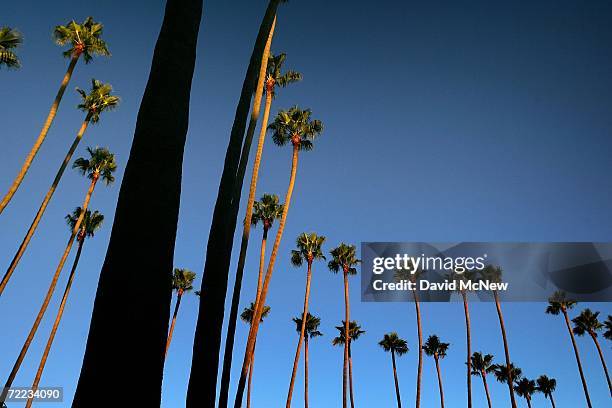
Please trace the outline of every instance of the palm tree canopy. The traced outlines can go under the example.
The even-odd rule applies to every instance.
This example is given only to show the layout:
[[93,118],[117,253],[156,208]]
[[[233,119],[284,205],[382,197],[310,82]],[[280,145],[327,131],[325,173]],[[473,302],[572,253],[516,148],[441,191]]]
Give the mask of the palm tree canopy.
[[283,211],[283,204],[279,204],[279,197],[275,194],[263,194],[260,200],[253,203],[252,224],[256,225],[258,222],[262,222],[265,228],[270,228],[272,225],[275,219],[280,219]]
[[536,380],[537,384],[537,388],[536,390],[543,393],[546,397],[548,397],[555,391],[556,387],[556,381],[554,378],[550,378],[545,375],[542,375]]
[[608,316],[605,322],[604,321],[605,331],[603,335],[606,339],[611,340],[612,340],[612,315],[608,315]]
[[20,68],[20,63],[19,58],[13,50],[22,44],[23,38],[20,32],[15,29],[8,27],[0,27],[0,66],[4,65],[10,68]]
[[[361,335],[366,333],[356,321],[350,321],[349,326],[349,336],[350,342],[358,339]],[[343,320],[341,326],[334,326],[339,331],[340,335],[332,340],[332,345],[336,346],[337,345],[345,345],[345,321]]]
[[110,56],[110,53],[105,42],[100,38],[103,30],[103,25],[94,21],[92,17],[88,17],[82,24],[77,23],[73,20],[65,25],[59,25],[55,27],[53,34],[55,41],[58,45],[63,46],[68,44],[70,48],[62,54],[69,58],[73,56],[82,54],[86,63],[88,63],[93,59],[93,55]]
[[[254,316],[255,314],[255,306],[254,302],[251,302],[249,307],[244,309],[240,316],[243,321],[247,323],[251,324]],[[270,307],[266,305],[263,309],[260,321],[261,322],[267,317],[269,313],[271,308]]]
[[[508,367],[504,364],[497,364],[493,366],[493,372],[498,382],[503,383],[508,383],[508,372],[509,374]],[[519,368],[514,366],[514,364],[510,363],[510,370],[512,374],[513,381],[518,381],[522,376],[522,370]]]
[[436,356],[440,358],[444,358],[449,347],[451,343],[445,343],[440,341],[439,337],[436,335],[431,335],[422,347],[425,353],[430,356]]
[[556,291],[549,299],[549,305],[546,309],[547,314],[557,315],[563,311],[571,309],[575,306],[577,302],[573,300],[567,298],[567,294],[562,291]]
[[118,105],[120,101],[120,97],[111,94],[112,90],[112,86],[95,79],[92,80],[91,92],[87,93],[83,90],[79,88],[76,89],[82,99],[81,103],[78,106],[79,109],[90,114],[90,121],[93,123],[97,123],[100,118],[100,114],[105,111],[115,109]]
[[[455,271],[447,275],[446,278],[450,281],[454,281],[461,282],[459,281],[468,282],[474,282],[480,279],[479,275],[483,272],[480,271],[472,270],[466,270],[462,272],[457,272]],[[465,291],[465,289],[460,289],[458,284],[457,289],[458,292]]]
[[87,151],[90,157],[89,159],[81,158],[76,159],[72,167],[76,169],[83,175],[87,175],[89,179],[99,178],[101,177],[107,185],[115,181],[113,174],[117,167],[114,156],[107,148],[96,147],[95,149],[88,147]]
[[283,146],[288,143],[291,143],[298,146],[298,150],[312,151],[314,139],[320,135],[323,130],[323,126],[320,120],[311,119],[311,110],[307,109],[303,110],[295,105],[287,110],[280,110],[274,120],[268,127],[272,134],[272,138],[275,144],[279,146]]
[[383,339],[378,343],[386,352],[392,351],[393,352],[400,356],[407,353],[409,349],[406,340],[400,338],[396,332],[392,332],[384,335]]
[[500,283],[502,280],[503,271],[501,267],[492,265],[486,265],[480,273],[483,280],[487,280],[493,283]]
[[[311,338],[312,338],[324,335],[318,329],[320,325],[320,318],[313,315],[309,313],[307,313],[305,329],[305,336]],[[302,320],[301,315],[292,319],[296,323],[296,332],[301,332]]]
[[[84,217],[80,226],[80,230],[84,233],[84,236],[91,237],[95,236],[95,232],[101,228],[104,218],[104,216],[97,210],[92,213],[88,208],[85,213]],[[71,214],[65,216],[66,221],[71,231],[73,230],[80,216],[82,211],[82,207],[76,207]]]
[[598,320],[599,312],[593,312],[588,308],[579,313],[581,314],[573,319],[574,326],[573,331],[576,335],[581,336],[587,333],[597,338],[597,332],[601,330],[605,326]]
[[526,378],[521,378],[514,387],[514,389],[518,395],[527,399],[531,399],[531,397],[536,391],[536,384],[534,380],[530,380]]
[[[282,68],[286,58],[286,53],[281,53],[276,55],[270,55],[268,60],[267,73],[267,80],[272,82],[272,85],[277,85],[283,87],[285,87],[290,84],[302,80],[302,76],[300,72],[289,70],[283,73]],[[275,97],[274,87],[271,87],[272,97]]]
[[471,374],[477,376],[481,376],[483,372],[487,374],[494,372],[495,366],[493,363],[494,356],[490,354],[483,355],[483,354],[479,352],[475,352],[471,357],[471,367],[472,371]]
[[325,259],[321,248],[326,238],[323,236],[319,236],[315,233],[302,233],[297,237],[296,242],[297,250],[291,250],[291,261],[293,265],[298,267],[302,265],[304,261],[311,263],[315,260]]
[[193,282],[197,274],[186,268],[175,268],[173,272],[172,281],[172,289],[177,291],[184,292],[189,291],[193,289]]
[[418,281],[424,272],[420,267],[415,270],[412,260],[408,260],[409,267],[407,270],[406,268],[400,269],[396,269],[394,273],[394,281],[399,282],[405,280],[411,281],[413,282]]
[[332,272],[337,273],[341,271],[345,272],[351,275],[355,275],[357,272],[355,266],[362,261],[356,258],[356,245],[349,245],[342,243],[338,246],[330,251],[332,258],[328,263],[328,267]]

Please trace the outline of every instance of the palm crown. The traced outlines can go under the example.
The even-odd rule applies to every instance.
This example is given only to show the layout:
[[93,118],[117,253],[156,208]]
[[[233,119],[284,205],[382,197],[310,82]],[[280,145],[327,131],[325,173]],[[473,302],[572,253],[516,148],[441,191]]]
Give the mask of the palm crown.
[[423,350],[427,355],[436,357],[437,358],[444,358],[449,347],[451,343],[445,343],[440,341],[439,337],[436,335],[431,335],[427,340],[423,346]]
[[321,121],[314,119],[311,120],[311,109],[302,110],[295,105],[287,110],[280,110],[274,120],[267,128],[272,131],[272,138],[275,144],[282,146],[288,143],[291,143],[300,150],[312,150],[313,146],[313,140],[322,133],[323,127]]
[[18,57],[13,50],[17,48],[22,43],[23,39],[20,32],[10,27],[2,27],[0,30],[0,66],[5,65],[9,68],[17,68],[21,65]]
[[587,333],[594,337],[597,337],[597,331],[601,330],[605,326],[598,320],[599,312],[593,312],[587,308],[580,313],[580,315],[571,320],[574,324],[573,332],[577,335],[581,336]]
[[523,378],[518,381],[514,387],[514,389],[518,395],[527,399],[531,399],[531,396],[535,393],[536,389],[536,384],[534,380],[530,380],[526,378]]
[[546,309],[547,314],[557,315],[563,311],[571,309],[575,306],[577,302],[573,300],[567,298],[567,294],[562,291],[556,291],[549,299],[549,305]]
[[189,269],[181,268],[175,268],[173,272],[172,281],[172,289],[177,291],[182,294],[184,292],[189,291],[193,289],[193,281],[195,280],[196,274]]
[[325,240],[325,236],[319,236],[315,233],[301,233],[296,240],[297,250],[291,250],[291,261],[294,266],[301,266],[305,260],[309,265],[315,260],[326,259],[322,252],[321,247]]
[[[243,321],[247,323],[251,324],[254,316],[255,314],[255,306],[254,302],[251,302],[249,307],[244,309],[240,316]],[[263,322],[264,318],[266,318],[271,310],[270,306],[265,305],[263,309],[261,316],[260,322]]]
[[289,70],[282,74],[282,67],[286,58],[286,53],[281,53],[277,55],[270,55],[268,61],[266,80],[267,87],[266,91],[270,93],[273,98],[275,96],[274,87],[276,85],[284,87],[292,83],[300,81],[302,79],[302,75],[296,71]]
[[[503,383],[508,383],[508,376],[509,372],[508,367],[504,364],[495,364],[493,368],[494,375],[498,382]],[[522,376],[522,370],[519,368],[514,366],[511,362],[509,366],[513,381],[518,381]]]
[[409,268],[404,268],[395,270],[394,275],[394,281],[399,282],[405,280],[414,282],[420,279],[420,278],[423,273],[422,269],[420,267],[415,270],[413,262],[410,260],[408,260]]
[[332,272],[337,273],[341,270],[351,275],[355,275],[357,272],[355,266],[362,261],[356,258],[356,245],[349,245],[342,243],[339,246],[331,250],[332,259],[328,263],[328,267]]
[[91,123],[96,123],[99,121],[101,113],[107,110],[112,110],[116,108],[120,101],[118,96],[111,95],[112,87],[110,84],[105,84],[98,80],[92,79],[91,91],[87,93],[83,90],[79,88],[76,89],[82,98],[82,102],[78,106],[79,109],[89,114]]
[[265,229],[269,229],[272,225],[275,219],[281,218],[283,210],[283,204],[279,204],[279,197],[275,194],[263,194],[259,201],[255,201],[253,205],[252,224],[256,225],[257,223],[262,222]]
[[501,267],[497,266],[490,265],[486,265],[480,272],[482,279],[490,281],[492,283],[500,283],[502,278],[503,271]]
[[603,335],[606,339],[612,340],[612,315],[608,315],[608,316],[605,322],[604,321],[605,331]]
[[476,376],[480,376],[494,372],[495,366],[493,363],[494,356],[490,354],[483,355],[483,354],[479,352],[475,352],[471,357],[471,374]]
[[[318,329],[320,325],[320,318],[313,315],[309,313],[307,313],[305,328],[305,336],[311,338],[317,337],[323,335]],[[302,319],[300,314],[300,317],[296,317],[292,319],[296,326],[296,331],[301,333]]]
[[[448,280],[452,281],[461,282],[459,281],[468,282],[474,282],[478,280],[479,271],[471,270],[466,270],[460,273],[458,272],[452,272],[446,276]],[[465,289],[460,289],[459,285],[456,290],[459,292],[465,291]]]
[[101,177],[107,185],[115,181],[113,174],[117,166],[113,154],[106,148],[97,147],[93,149],[88,146],[87,151],[90,157],[89,159],[79,158],[74,162],[73,167],[79,171],[82,174],[93,180],[96,180]]
[[406,340],[401,339],[396,332],[392,332],[384,335],[383,339],[378,343],[383,349],[387,352],[391,351],[400,356],[407,353],[409,349]]
[[62,54],[66,57],[69,57],[82,55],[87,64],[93,59],[93,55],[109,56],[110,53],[105,42],[100,38],[103,30],[103,25],[95,22],[92,17],[88,17],[82,24],[77,23],[73,20],[65,25],[60,25],[55,27],[53,34],[56,43],[61,46],[69,44],[70,48]]
[[[93,237],[96,231],[100,229],[103,223],[104,217],[101,213],[97,211],[91,212],[90,210],[86,210],[82,221],[80,225],[80,229],[81,233],[77,239],[81,240],[86,237]],[[82,207],[78,207],[70,214],[66,215],[65,219],[71,231],[74,229],[80,216],[82,212]]]
[[550,397],[551,394],[555,391],[556,387],[556,381],[554,378],[550,378],[545,375],[542,375],[536,380],[537,384],[537,391],[542,392],[546,397]]
[[[366,331],[361,329],[361,326],[355,321],[350,321],[349,326],[349,336],[350,342],[358,339],[361,335],[366,333]],[[339,331],[340,335],[332,340],[332,345],[336,346],[337,345],[345,345],[345,321],[343,320],[341,326],[334,326]]]

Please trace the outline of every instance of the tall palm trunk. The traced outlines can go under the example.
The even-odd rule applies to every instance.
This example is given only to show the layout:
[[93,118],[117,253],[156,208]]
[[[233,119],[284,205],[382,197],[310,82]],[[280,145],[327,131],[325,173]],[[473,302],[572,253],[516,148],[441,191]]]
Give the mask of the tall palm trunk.
[[254,346],[258,331],[259,325],[265,304],[270,282],[283,233],[293,192],[297,170],[298,162],[298,143],[294,143],[293,148],[291,172],[289,184],[286,195],[282,213],[274,244],[272,250],[268,266],[264,280],[259,303],[256,308],[249,334],[243,362],[234,405],[235,408],[241,408],[249,362],[254,352]]
[[486,373],[483,369],[481,372],[481,376],[483,381],[483,385],[484,387],[487,400],[488,408],[492,408],[492,405],[489,390],[487,381],[486,377]]
[[11,387],[24,359],[47,309],[56,286],[60,275],[66,260],[70,252],[75,239],[78,233],[86,212],[99,175],[95,174],[91,182],[82,206],[81,212],[74,227],[63,254],[57,267],[43,302],[25,342],[6,382],[4,390],[0,396],[0,403],[4,403],[9,388]]
[[552,408],[556,408],[556,407],[552,393],[549,396],[551,402]]
[[396,395],[398,408],[401,408],[401,399],[397,372],[395,354],[394,350],[391,350],[392,362],[392,366],[393,370],[394,380]]
[[[79,262],[85,238],[83,235],[76,238],[79,242],[77,251],[69,277],[65,289],[53,326],[46,345],[34,380],[31,389],[35,391],[37,390],[51,348],[62,317],[74,277],[78,263]],[[31,408],[33,401],[32,397],[27,400],[26,408]]]
[[177,293],[177,298],[171,324],[168,335],[166,343],[165,354],[167,357],[168,350],[171,342],[174,329],[182,297],[183,293],[183,289],[179,289]]
[[439,387],[440,396],[441,408],[444,408],[444,397],[442,380],[439,362],[439,358],[437,354],[434,357],[437,373],[437,375]]
[[75,67],[81,54],[79,53],[74,53],[71,58],[68,68],[61,83],[58,91],[50,110],[36,141],[26,158],[19,173],[14,180],[9,190],[0,203],[0,214],[1,214],[16,192],[44,141],[55,117],[66,88],[72,76]]
[[66,155],[56,175],[54,180],[40,206],[35,217],[24,238],[7,271],[0,282],[0,295],[2,294],[6,286],[19,262],[27,247],[59,183],[67,166],[68,165],[90,122],[91,117],[91,113],[88,113],[80,128],[74,141]]
[[[89,408],[100,403],[100,389],[114,389],[113,398],[124,406],[142,406],[151,407],[160,406],[165,344],[167,339],[172,295],[171,287],[174,252],[180,201],[183,155],[189,121],[189,107],[191,87],[196,58],[197,43],[203,0],[167,0],[163,21],[155,47],[148,79],[137,117],[133,141],[119,193],[112,230],[104,263],[101,270],[83,363],[72,408]],[[115,385],[132,383],[136,377],[144,392],[137,393]],[[213,291],[204,290],[201,303],[205,303]],[[135,287],[142,289],[126,296],[126,289]],[[117,333],[122,333],[121,346],[118,347]],[[146,279],[142,279],[142,270],[147,270]],[[153,161],[152,157],[164,157]]]
[[472,395],[471,372],[471,330],[470,317],[468,305],[467,295],[465,291],[461,291],[464,308],[466,328],[467,359],[467,384],[468,408],[472,408]]
[[[241,290],[252,218],[252,210],[254,204],[259,171],[266,133],[270,107],[268,101],[270,99],[267,95],[263,119],[255,157],[248,197],[239,257],[237,267],[225,345],[223,365],[219,398],[219,408],[226,408],[228,403],[230,378],[234,344]],[[271,44],[275,27],[276,17],[271,27],[261,60],[258,80],[255,92],[251,117],[243,147],[247,151],[242,153],[238,172],[243,176],[248,160],[242,158],[248,157],[248,150],[255,130],[259,115]]]
[[247,408],[250,408],[251,404],[251,400],[252,380],[254,367],[255,353],[253,353],[250,363],[249,368],[248,382],[247,389]]
[[305,361],[304,368],[304,407],[307,408],[309,407],[308,392],[308,388],[309,382],[308,384],[309,372],[309,341],[307,335],[304,339],[304,363]]
[[599,343],[596,336],[594,332],[589,332],[589,334],[593,340],[597,349],[602,366],[604,370],[604,371],[611,394],[612,394],[612,386],[608,372],[607,366]]
[[348,372],[349,386],[349,390],[350,402],[351,408],[354,408],[354,400],[353,385],[352,354],[351,346],[351,342],[349,339],[348,354],[349,354],[348,359]]
[[576,360],[578,367],[583,389],[588,407],[592,408],[590,397],[587,386],[586,380],[584,375],[581,361],[578,348],[576,343],[574,334],[572,330],[569,318],[566,309],[562,307],[561,309],[571,340],[575,355]]
[[348,272],[345,267],[343,271],[344,287],[345,315],[345,325],[344,329],[345,339],[344,347],[343,368],[343,408],[347,408],[347,379],[349,359],[349,349],[350,337],[349,333],[350,311],[349,295],[348,282]]
[[526,398],[527,403],[528,407],[528,408],[532,408],[531,404],[531,400],[528,398]]
[[506,364],[508,371],[508,384],[511,402],[512,408],[517,408],[513,386],[513,382],[512,373],[510,369],[511,360],[510,359],[509,350],[505,327],[504,321],[498,294],[497,291],[493,291],[494,298],[502,335]]
[[419,349],[418,354],[418,369],[417,374],[416,397],[416,408],[420,407],[421,382],[422,378],[423,356],[423,345],[422,324],[421,319],[420,304],[417,292],[414,289],[413,294],[416,313],[418,336],[418,345]]
[[303,310],[302,321],[299,338],[296,350],[291,377],[287,399],[286,404],[286,408],[290,408],[291,404],[292,397],[298,366],[302,342],[304,341],[306,325],[307,321],[308,310],[308,306],[310,291],[312,271],[312,262],[309,258],[307,266],[307,276]]

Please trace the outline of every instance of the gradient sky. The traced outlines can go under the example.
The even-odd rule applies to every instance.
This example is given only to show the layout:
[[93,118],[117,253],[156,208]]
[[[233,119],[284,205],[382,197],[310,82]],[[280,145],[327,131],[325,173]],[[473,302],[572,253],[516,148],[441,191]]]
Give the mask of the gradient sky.
[[[612,241],[611,223],[612,81],[612,3],[605,1],[452,1],[334,2],[315,0],[306,3],[293,1],[281,8],[272,50],[288,53],[287,67],[302,71],[305,81],[280,92],[272,111],[295,104],[309,108],[326,126],[313,151],[302,154],[294,197],[268,301],[273,311],[260,332],[254,379],[253,406],[275,408],[284,404],[297,338],[291,318],[301,311],[305,273],[290,266],[289,253],[299,232],[315,231],[328,237],[327,250],[341,241]],[[75,109],[78,99],[73,87],[88,87],[91,77],[112,83],[123,102],[117,111],[104,114],[100,123],[90,127],[76,155],[83,155],[87,145],[107,146],[116,153],[121,180],[163,10],[164,1],[24,1],[3,3],[0,24],[18,27],[24,34],[21,71],[0,71],[1,129],[0,190],[5,191],[38,133],[68,62],[50,39],[53,26],[91,15],[105,24],[105,37],[114,56],[78,66],[47,140],[21,188],[0,219],[0,265],[8,265],[84,115]],[[266,1],[205,1],[184,165],[183,188],[175,264],[202,273],[207,237],[226,145],[244,73]],[[69,234],[62,216],[81,203],[88,183],[72,170],[66,174],[28,250],[1,300],[0,375],[4,381],[26,336]],[[410,352],[399,360],[399,375],[404,405],[412,405],[416,372],[416,341],[413,305],[359,303],[359,278],[351,280],[352,314],[367,332],[353,347],[356,402],[362,407],[391,407],[395,404],[389,356],[377,344],[385,332],[396,331],[409,342]],[[85,245],[75,284],[41,384],[64,387],[68,407],[78,379],[99,272],[105,253],[120,182],[108,188],[99,185],[90,206],[108,216],[103,229]],[[560,408],[585,406],[569,338],[561,318],[544,315],[545,304],[503,304],[512,358],[531,379],[545,373],[558,379],[556,399]],[[321,317],[324,336],[311,343],[310,396],[312,407],[340,407],[342,350],[329,344],[343,315],[342,280],[321,263],[314,266],[311,311]],[[425,335],[436,333],[452,344],[442,367],[448,408],[465,407],[464,324],[461,304],[424,304],[423,319]],[[166,366],[162,407],[184,407],[197,309],[196,296],[185,296]],[[501,362],[503,352],[495,309],[491,303],[472,304],[473,349],[491,353]],[[258,191],[284,195],[289,174],[290,150],[267,142]],[[607,385],[592,341],[578,339],[595,408],[609,404]],[[67,274],[64,270],[57,293],[14,385],[30,386]],[[253,231],[242,302],[244,306],[253,298],[261,229]],[[435,407],[439,401],[433,361],[424,361],[423,407]],[[491,393],[498,406],[508,404],[507,388],[491,380]],[[474,407],[486,406],[480,379],[473,378]],[[293,405],[301,406],[303,385],[300,368]],[[611,314],[611,304],[588,304],[594,309]],[[235,354],[238,368],[245,343],[238,340]],[[140,290],[136,287],[125,287],[125,297]],[[238,338],[246,334],[246,325],[239,323]],[[548,404],[538,394],[534,405]],[[609,360],[609,342],[602,345]]]

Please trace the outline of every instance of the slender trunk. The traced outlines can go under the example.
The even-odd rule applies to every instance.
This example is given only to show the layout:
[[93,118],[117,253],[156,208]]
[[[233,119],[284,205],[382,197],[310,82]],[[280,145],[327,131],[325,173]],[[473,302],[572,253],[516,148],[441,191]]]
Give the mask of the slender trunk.
[[307,276],[303,310],[302,318],[302,322],[300,332],[299,339],[296,350],[291,377],[287,399],[286,403],[286,407],[289,408],[291,405],[292,396],[296,378],[302,342],[304,341],[306,324],[307,322],[308,306],[310,291],[312,271],[312,261],[308,259],[307,272]]
[[0,396],[0,403],[4,403],[9,388],[11,387],[24,359],[47,309],[56,286],[60,275],[66,260],[71,250],[72,246],[81,226],[97,181],[98,177],[94,176],[90,184],[90,186],[83,203],[81,212],[73,229],[63,254],[57,267],[43,302],[25,342],[6,382],[4,390]]
[[471,330],[470,317],[468,305],[467,295],[465,291],[461,291],[464,307],[466,330],[467,357],[467,384],[468,408],[472,408],[472,395],[471,372]]
[[[266,98],[266,108],[263,119],[253,168],[244,224],[239,257],[237,267],[225,345],[223,365],[219,398],[219,408],[226,408],[228,404],[231,369],[235,336],[242,283],[250,233],[252,217],[252,212],[255,196],[259,170],[267,126],[268,117],[265,113],[269,114],[268,98]],[[239,166],[239,178],[244,178],[244,172],[246,168],[248,154],[259,115],[271,44],[275,27],[276,17],[272,24],[264,50],[261,61],[258,80],[253,103],[253,107]]]
[[552,393],[549,395],[552,407],[552,408],[556,408],[556,407]]
[[350,311],[349,297],[348,282],[348,274],[345,267],[343,272],[344,276],[344,290],[345,312],[345,325],[344,329],[345,339],[344,347],[343,368],[343,408],[347,408],[347,380],[349,357],[349,347],[350,337],[349,333]]
[[585,377],[584,375],[580,357],[579,352],[571,326],[569,318],[566,310],[562,307],[562,311],[566,325],[568,331],[570,336],[575,355],[576,360],[578,367],[585,396],[588,407],[590,408],[592,407]]
[[58,185],[66,168],[70,161],[89,124],[91,117],[91,113],[88,113],[85,118],[77,135],[64,159],[56,175],[54,180],[45,197],[34,219],[10,265],[7,271],[0,282],[0,295],[2,294],[6,286],[19,262],[27,247]]
[[439,363],[439,358],[436,354],[434,357],[437,373],[439,388],[440,396],[441,408],[444,408],[444,397],[442,381],[441,373]]
[[483,371],[481,371],[481,376],[483,381],[483,385],[484,387],[488,405],[488,408],[492,408],[491,398],[490,397],[489,390],[486,377],[486,374],[483,369]]
[[166,343],[165,354],[167,356],[168,351],[172,338],[179,309],[183,293],[182,289],[179,289],[177,293],[177,298],[173,315],[172,320],[167,339]]
[[[62,317],[74,277],[75,273],[81,254],[85,239],[84,237],[79,240],[78,248],[67,283],[62,298],[54,323],[43,353],[35,378],[31,387],[33,391],[37,390],[51,348]],[[26,408],[30,408],[33,402],[33,398],[29,398],[26,404]]]
[[348,370],[349,376],[348,374],[349,382],[349,390],[350,402],[351,408],[354,408],[354,403],[353,382],[353,377],[352,362],[352,358],[351,341],[349,341],[348,351],[349,355],[348,360]]
[[247,393],[247,408],[250,408],[251,394],[252,384],[252,380],[254,367],[255,353],[253,353],[250,363],[249,368],[248,382]]
[[593,333],[589,333],[595,344],[597,349],[602,366],[604,370],[604,371],[611,394],[612,394],[612,386],[608,372],[607,366],[599,343],[595,334]]
[[415,304],[417,324],[418,334],[418,369],[417,374],[416,397],[416,408],[420,408],[421,381],[422,379],[423,355],[423,343],[422,326],[421,319],[420,304],[417,292],[413,290],[413,295]]
[[527,403],[528,407],[528,408],[532,408],[530,399],[528,398],[526,398]]
[[308,397],[308,393],[309,363],[309,341],[307,335],[304,339],[304,362],[305,360],[304,369],[304,403],[305,403],[304,407],[307,408],[309,407]]
[[396,395],[398,408],[401,408],[401,399],[397,372],[395,354],[394,350],[391,350],[392,362],[394,380],[395,388]]
[[55,117],[66,88],[72,76],[75,67],[81,54],[76,52],[72,57],[59,89],[43,126],[35,143],[26,158],[19,173],[14,180],[9,190],[0,203],[0,214],[1,214],[13,197],[19,187],[38,151],[42,145],[46,137],[52,123]]
[[510,369],[511,360],[510,359],[509,350],[506,333],[504,321],[498,294],[497,291],[493,291],[494,298],[500,325],[504,347],[504,349],[508,378],[508,384],[511,402],[512,408],[517,408],[513,386],[513,382],[512,373]]
[[241,375],[238,384],[234,407],[238,408],[242,406],[242,402],[249,362],[254,351],[254,346],[257,335],[261,317],[265,303],[274,266],[284,229],[294,187],[298,163],[298,145],[294,143],[293,148],[291,172],[289,184],[278,229],[268,265],[258,306],[257,306],[249,334],[241,371]]

